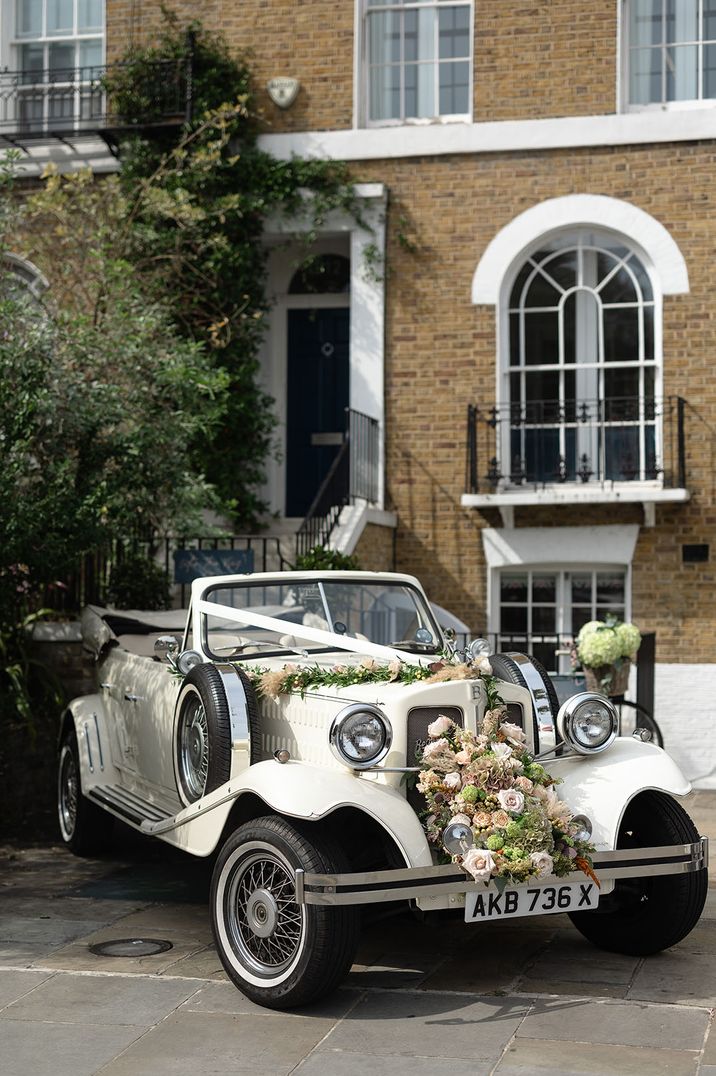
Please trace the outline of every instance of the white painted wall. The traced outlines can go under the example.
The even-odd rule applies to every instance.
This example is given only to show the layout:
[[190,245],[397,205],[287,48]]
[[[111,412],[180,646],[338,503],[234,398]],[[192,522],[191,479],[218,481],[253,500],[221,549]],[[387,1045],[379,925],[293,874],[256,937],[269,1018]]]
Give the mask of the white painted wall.
[[716,664],[657,663],[655,670],[655,717],[663,733],[665,748],[696,788],[716,790]]

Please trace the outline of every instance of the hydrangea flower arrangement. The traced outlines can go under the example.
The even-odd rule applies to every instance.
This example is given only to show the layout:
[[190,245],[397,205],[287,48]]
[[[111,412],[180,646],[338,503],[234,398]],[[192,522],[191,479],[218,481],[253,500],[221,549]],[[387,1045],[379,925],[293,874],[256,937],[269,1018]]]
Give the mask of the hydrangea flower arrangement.
[[427,839],[442,851],[445,826],[460,821],[471,828],[474,845],[463,853],[451,856],[477,881],[489,882],[492,878],[516,885],[549,875],[563,876],[579,869],[595,880],[591,859],[595,847],[575,836],[580,827],[572,822],[572,812],[555,791],[556,780],[526,752],[524,732],[516,725],[502,720],[504,707],[486,711],[481,731],[476,735],[441,715],[428,728],[429,740],[423,751],[417,787],[425,796],[428,808],[424,822]]
[[576,641],[576,655],[583,668],[588,671],[593,670],[596,682],[594,688],[602,688],[607,693],[619,693],[625,689],[629,663],[634,659],[641,643],[641,634],[634,624],[619,621],[615,618],[609,617],[604,621],[590,621],[581,628]]

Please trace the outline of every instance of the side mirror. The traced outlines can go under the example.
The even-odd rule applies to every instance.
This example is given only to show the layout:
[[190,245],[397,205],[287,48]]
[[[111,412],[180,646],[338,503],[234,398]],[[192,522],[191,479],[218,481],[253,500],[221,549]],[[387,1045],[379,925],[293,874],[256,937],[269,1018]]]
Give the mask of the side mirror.
[[179,651],[179,644],[176,638],[171,635],[162,635],[157,638],[154,643],[154,654],[161,660],[165,660],[170,664],[174,665],[174,655]]

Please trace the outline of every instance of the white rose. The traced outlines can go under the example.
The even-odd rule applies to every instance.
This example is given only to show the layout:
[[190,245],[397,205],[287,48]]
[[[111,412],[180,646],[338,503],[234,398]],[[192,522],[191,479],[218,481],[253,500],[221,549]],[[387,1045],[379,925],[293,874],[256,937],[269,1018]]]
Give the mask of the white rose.
[[457,772],[450,772],[445,775],[443,783],[448,788],[452,790],[460,790],[462,783],[461,775]]
[[525,732],[520,727],[513,723],[509,722],[502,722],[500,726],[500,730],[505,736],[508,741],[514,744],[519,745],[524,744],[526,740]]
[[500,760],[507,760],[513,753],[512,747],[505,743],[494,743],[491,749],[493,754]]
[[502,808],[506,811],[513,814],[519,814],[523,811],[524,805],[524,797],[523,793],[513,788],[500,790],[497,797]]
[[537,877],[541,878],[550,875],[553,869],[553,860],[552,856],[545,852],[535,852],[530,855],[530,861],[537,873]]
[[472,875],[475,881],[488,881],[496,865],[492,854],[489,850],[483,849],[471,848],[464,855],[462,859],[462,864],[465,870]]
[[463,813],[457,813],[451,817],[451,823],[460,823],[468,826],[472,826],[472,821],[468,815]]
[[437,719],[428,726],[427,731],[429,736],[433,738],[443,737],[447,733],[450,731],[454,724],[452,720],[441,714]]
[[484,675],[492,675],[492,667],[486,655],[478,658],[477,662],[475,663],[480,673]]

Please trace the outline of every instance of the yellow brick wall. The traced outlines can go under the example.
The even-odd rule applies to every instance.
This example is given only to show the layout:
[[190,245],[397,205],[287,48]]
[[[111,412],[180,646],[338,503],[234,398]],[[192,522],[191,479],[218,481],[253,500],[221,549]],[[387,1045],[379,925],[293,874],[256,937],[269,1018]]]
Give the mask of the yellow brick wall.
[[[638,205],[664,224],[684,254],[690,276],[691,294],[664,299],[664,394],[683,395],[699,413],[686,415],[687,481],[693,497],[687,505],[657,506],[655,529],[641,528],[633,571],[633,616],[644,629],[657,629],[660,660],[707,661],[716,660],[716,510],[714,499],[716,448],[716,379],[713,372],[716,338],[713,298],[716,287],[716,188],[712,180],[716,154],[713,144],[692,144],[372,162],[354,168],[361,181],[384,181],[389,187],[386,371],[387,495],[399,518],[396,567],[420,576],[432,598],[464,618],[475,629],[485,629],[486,583],[480,528],[501,525],[498,513],[462,509],[459,496],[465,491],[465,432],[467,403],[490,405],[495,395],[496,345],[495,309],[470,303],[471,278],[485,248],[496,233],[523,210],[543,200],[577,192],[609,195]],[[516,526],[542,526],[642,522],[642,508],[632,505],[524,509],[516,513]],[[682,565],[681,544],[710,542],[712,561],[704,565]],[[400,241],[401,232],[416,242],[418,250],[411,254]]]
[[392,527],[368,523],[358,541],[354,554],[362,571],[394,571],[394,531]]
[[[600,114],[615,112],[617,56],[616,3],[599,0],[552,0],[542,3],[505,4],[503,0],[475,0],[473,117],[478,121]],[[257,104],[270,131],[345,129],[352,127],[355,0],[205,0],[200,4],[172,0],[166,5],[183,25],[198,17],[208,29],[221,31],[233,49],[248,53],[255,81]],[[107,0],[107,58],[116,59],[126,48],[155,37],[162,20],[158,0]],[[280,74],[299,78],[302,88],[295,104],[286,112],[275,107],[264,90],[267,80]]]

